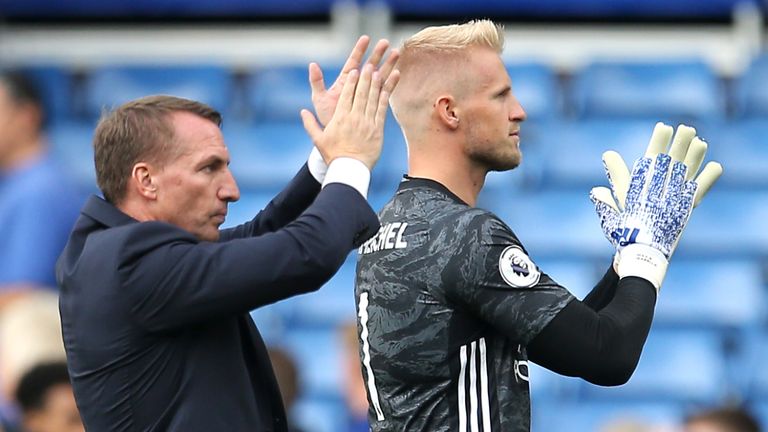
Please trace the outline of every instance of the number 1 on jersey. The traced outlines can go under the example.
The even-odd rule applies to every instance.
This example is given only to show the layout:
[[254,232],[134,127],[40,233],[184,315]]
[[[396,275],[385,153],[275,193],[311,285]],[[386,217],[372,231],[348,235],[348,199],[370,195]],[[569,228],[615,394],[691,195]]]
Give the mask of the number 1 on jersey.
[[377,419],[380,421],[384,420],[384,417],[379,400],[375,382],[374,374],[370,365],[370,347],[368,339],[369,334],[368,329],[368,292],[363,292],[360,296],[358,307],[358,314],[362,330],[360,335],[362,343],[363,353],[363,362],[367,376],[366,382],[372,405],[376,411]]

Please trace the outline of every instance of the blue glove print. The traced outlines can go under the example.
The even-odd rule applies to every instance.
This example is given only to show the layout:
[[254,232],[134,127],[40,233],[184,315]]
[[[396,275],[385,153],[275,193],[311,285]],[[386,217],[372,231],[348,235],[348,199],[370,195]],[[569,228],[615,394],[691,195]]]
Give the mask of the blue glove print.
[[606,238],[610,241],[614,248],[618,248],[618,240],[615,234],[619,226],[621,215],[616,208],[606,203],[607,201],[599,199],[597,195],[598,191],[596,190],[591,190],[589,196],[595,207],[595,209],[600,220],[600,226]]
[[658,154],[651,170],[652,159],[644,157],[638,160],[633,170],[626,200],[626,209],[619,216],[619,221],[611,236],[618,246],[619,250],[632,243],[638,243],[648,245],[660,251],[668,258],[672,255],[693,208],[693,200],[697,186],[695,182],[685,180],[687,168],[684,163],[677,161],[673,163],[668,154]]
[[698,186],[695,181],[685,181],[688,167],[683,162],[674,162],[664,201],[670,203],[674,203],[670,207],[666,208],[662,218],[665,223],[663,230],[666,234],[663,244],[672,244],[671,250],[667,256],[668,258],[675,249],[680,238],[682,230],[686,225],[694,207],[694,199]]

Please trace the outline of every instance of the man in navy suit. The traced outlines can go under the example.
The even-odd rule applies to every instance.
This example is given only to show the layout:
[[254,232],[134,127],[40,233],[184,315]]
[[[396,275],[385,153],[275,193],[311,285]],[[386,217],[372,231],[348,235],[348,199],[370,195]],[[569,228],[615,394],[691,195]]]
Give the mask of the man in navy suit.
[[364,36],[357,44],[336,83],[326,91],[318,65],[310,65],[313,101],[324,130],[306,109],[301,116],[315,146],[307,164],[278,196],[251,221],[226,231],[217,229],[224,221],[229,203],[239,199],[239,190],[228,167],[229,155],[220,131],[221,117],[215,110],[198,102],[167,96],[150,96],[126,103],[103,118],[95,130],[94,145],[97,180],[105,198],[93,197],[86,203],[57,265],[63,335],[74,392],[86,429],[97,431],[287,431],[285,412],[264,344],[249,315],[250,310],[294,295],[316,290],[338,270],[348,253],[378,231],[378,219],[366,200],[370,171],[379,157],[389,95],[397,82],[396,51],[375,71],[387,48],[386,41],[378,43],[367,65],[358,70],[369,40]]

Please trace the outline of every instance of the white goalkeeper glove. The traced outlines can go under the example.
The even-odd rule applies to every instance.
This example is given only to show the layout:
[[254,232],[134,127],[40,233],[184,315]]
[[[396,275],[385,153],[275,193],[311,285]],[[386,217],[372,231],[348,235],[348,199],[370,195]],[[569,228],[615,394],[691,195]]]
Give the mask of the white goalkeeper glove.
[[665,153],[672,134],[672,127],[657,123],[644,157],[636,161],[630,182],[630,173],[620,155],[612,150],[603,154],[603,161],[611,188],[599,187],[592,189],[590,197],[595,205],[605,235],[617,249],[615,267],[621,277],[633,275],[647,278],[659,289],[665,273],[668,261],[675,249],[692,210],[699,203],[722,173],[722,167],[717,162],[709,162],[695,180],[691,180],[700,167],[708,146],[695,136],[695,129],[683,125],[679,127],[669,152]]

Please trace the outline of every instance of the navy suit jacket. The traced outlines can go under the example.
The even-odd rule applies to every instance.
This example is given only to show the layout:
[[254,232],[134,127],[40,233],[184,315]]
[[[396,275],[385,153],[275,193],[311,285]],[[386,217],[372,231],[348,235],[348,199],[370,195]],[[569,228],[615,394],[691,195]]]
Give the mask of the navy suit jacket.
[[138,222],[97,196],[86,203],[57,265],[63,337],[75,396],[86,428],[91,431],[287,431],[285,412],[264,343],[250,317],[248,311],[294,295],[316,290],[338,270],[348,253],[378,231],[378,218],[365,200],[355,189],[343,184],[330,184],[321,190],[305,165],[289,186],[250,222],[221,232],[220,242],[200,242],[190,233],[170,224],[159,222]]

